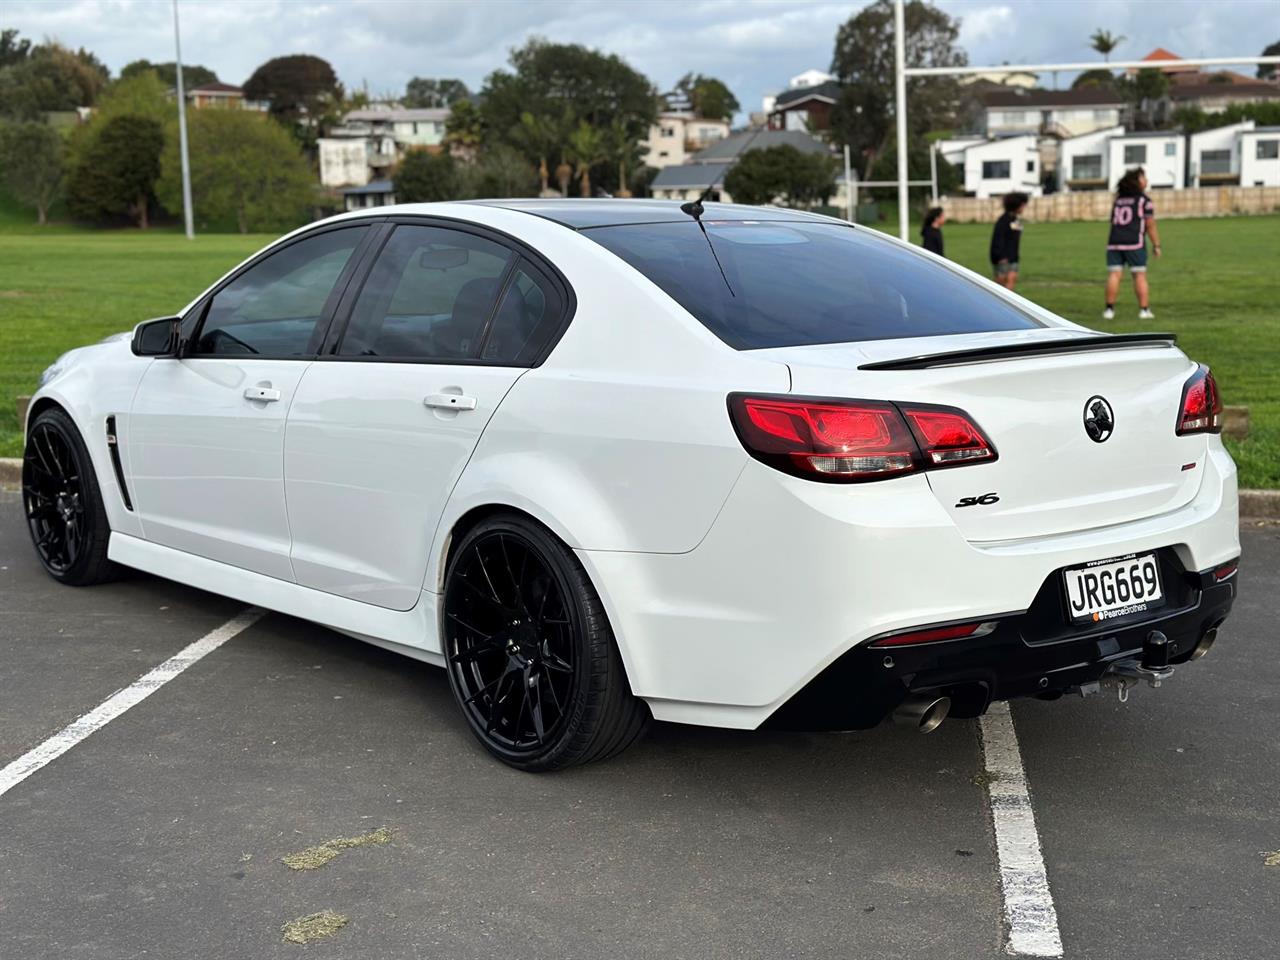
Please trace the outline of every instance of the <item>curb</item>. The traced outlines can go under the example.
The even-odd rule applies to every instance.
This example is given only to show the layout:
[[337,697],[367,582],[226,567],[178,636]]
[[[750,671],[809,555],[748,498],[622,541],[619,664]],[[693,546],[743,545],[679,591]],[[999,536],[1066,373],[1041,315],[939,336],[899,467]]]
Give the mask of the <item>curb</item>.
[[[1244,520],[1280,520],[1280,490],[1247,490],[1239,490],[1239,515]],[[0,458],[0,484],[20,484],[21,480],[22,462],[21,458]]]

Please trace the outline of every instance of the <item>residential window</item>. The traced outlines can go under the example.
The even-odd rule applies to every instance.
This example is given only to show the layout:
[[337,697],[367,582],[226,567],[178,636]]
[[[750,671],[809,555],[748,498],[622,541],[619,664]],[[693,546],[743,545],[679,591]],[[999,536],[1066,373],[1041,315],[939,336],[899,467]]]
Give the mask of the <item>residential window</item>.
[[1164,145],[1164,156],[1169,157],[1176,156],[1177,150],[1177,144],[1171,140]]
[[1200,155],[1200,175],[1227,174],[1231,173],[1231,149],[1224,150],[1203,150]]
[[1280,158],[1280,140],[1271,139],[1273,140],[1258,140],[1256,144],[1256,159],[1261,160],[1272,160]]
[[986,180],[997,179],[1008,179],[1011,175],[1011,162],[1008,160],[998,160],[994,161],[983,161],[982,168],[982,179]]
[[1125,165],[1139,165],[1145,163],[1147,159],[1147,149],[1145,144],[1132,144],[1124,146],[1124,153],[1123,157]]
[[1071,169],[1071,179],[1076,180],[1099,180],[1103,178],[1102,167],[1102,156],[1098,154],[1076,156],[1072,158]]
[[1026,173],[1035,173],[1035,160],[1026,160]]
[[676,136],[676,128],[669,126],[661,128],[661,133],[663,137],[672,138]]
[[1096,109],[1092,111],[1093,119],[1097,121],[1109,121],[1112,117],[1114,111],[1107,109]]

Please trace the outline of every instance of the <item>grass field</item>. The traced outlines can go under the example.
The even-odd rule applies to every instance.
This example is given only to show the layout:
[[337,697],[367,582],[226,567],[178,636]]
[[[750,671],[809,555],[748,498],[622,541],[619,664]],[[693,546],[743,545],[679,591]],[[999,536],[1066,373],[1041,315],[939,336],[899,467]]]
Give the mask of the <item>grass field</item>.
[[[1213,367],[1228,404],[1249,404],[1252,417],[1252,436],[1242,443],[1228,442],[1241,468],[1241,486],[1280,488],[1280,237],[1280,216],[1161,222],[1165,256],[1151,265],[1152,301],[1158,320],[1141,323],[1127,278],[1115,322],[1101,322],[1105,224],[1095,223],[1028,224],[1023,238],[1020,293],[1077,322],[1108,331],[1159,330],[1176,332],[1185,351]],[[0,223],[0,457],[20,454],[20,430],[12,397],[33,392],[40,371],[65,350],[131,327],[137,320],[174,312],[233,264],[272,239],[265,236],[207,235],[188,243],[178,232],[94,232],[56,226],[42,230],[10,220]],[[945,228],[948,255],[986,273],[987,225],[950,225]]]

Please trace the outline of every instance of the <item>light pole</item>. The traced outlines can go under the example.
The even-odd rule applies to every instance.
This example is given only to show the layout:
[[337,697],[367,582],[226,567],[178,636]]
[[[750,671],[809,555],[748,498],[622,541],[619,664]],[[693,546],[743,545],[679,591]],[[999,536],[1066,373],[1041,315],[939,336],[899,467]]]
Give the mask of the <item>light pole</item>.
[[173,0],[173,14],[175,41],[176,90],[178,103],[179,133],[182,180],[182,187],[185,233],[188,239],[194,239],[193,214],[185,104],[185,98],[180,41],[178,2]]
[[904,12],[903,0],[894,0],[894,17],[896,117],[898,181],[899,237],[905,241],[909,235],[908,212],[907,127],[906,106]]

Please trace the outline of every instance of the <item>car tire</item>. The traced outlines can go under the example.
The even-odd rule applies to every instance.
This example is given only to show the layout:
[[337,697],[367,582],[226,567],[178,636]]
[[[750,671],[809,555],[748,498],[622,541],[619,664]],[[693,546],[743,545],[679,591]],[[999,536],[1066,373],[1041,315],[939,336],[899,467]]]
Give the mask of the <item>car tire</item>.
[[515,513],[490,516],[465,533],[450,554],[441,609],[441,633],[452,692],[473,733],[491,754],[514,768],[529,771],[549,771],[612,757],[639,739],[651,719],[647,704],[633,695],[601,600],[575,555],[549,531],[530,519]]
[[61,583],[74,586],[86,586],[114,579],[117,567],[108,559],[109,525],[91,457],[73,421],[61,408],[51,407],[42,411],[31,421],[24,450],[22,484],[24,511],[37,556],[50,576]]

